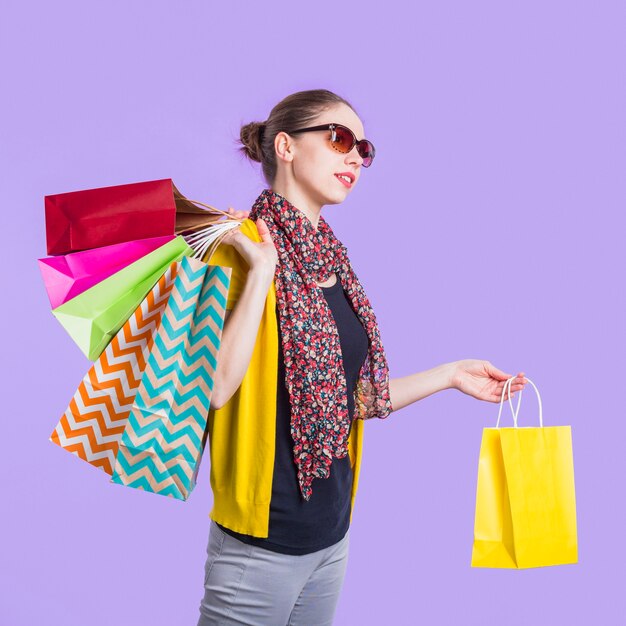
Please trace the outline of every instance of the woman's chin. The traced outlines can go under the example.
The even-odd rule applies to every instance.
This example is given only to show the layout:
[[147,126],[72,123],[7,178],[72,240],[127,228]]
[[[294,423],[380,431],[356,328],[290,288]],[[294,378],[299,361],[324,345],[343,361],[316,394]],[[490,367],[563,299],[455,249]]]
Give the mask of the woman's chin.
[[328,204],[338,204],[344,201],[350,193],[350,189],[346,188],[342,188],[334,190],[331,196],[332,200],[329,199]]

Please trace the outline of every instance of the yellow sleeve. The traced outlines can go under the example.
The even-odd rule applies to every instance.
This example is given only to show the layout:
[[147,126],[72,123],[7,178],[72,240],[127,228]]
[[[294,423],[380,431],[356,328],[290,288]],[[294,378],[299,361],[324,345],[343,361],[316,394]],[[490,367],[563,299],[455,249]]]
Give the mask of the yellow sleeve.
[[[276,315],[275,287],[273,281],[269,288],[250,363],[240,386],[227,403],[220,409],[210,408],[208,418],[209,444],[211,463],[210,481],[214,499],[210,517],[215,521],[237,532],[267,538],[269,530],[269,516],[275,453],[276,401],[278,361],[278,331]],[[246,262],[232,245],[219,245],[208,264],[232,267],[231,284],[227,301],[227,309],[232,309],[242,293],[249,268]],[[242,232],[255,242],[262,242],[254,222],[246,218],[241,225]]]

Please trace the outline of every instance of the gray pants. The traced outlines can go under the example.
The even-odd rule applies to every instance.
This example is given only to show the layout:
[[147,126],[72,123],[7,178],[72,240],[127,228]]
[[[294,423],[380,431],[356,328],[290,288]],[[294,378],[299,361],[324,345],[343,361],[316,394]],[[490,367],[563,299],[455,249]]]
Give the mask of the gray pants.
[[244,543],[224,532],[211,520],[205,568],[204,597],[201,602],[198,626],[220,625],[315,626],[331,625],[342,586],[348,560],[349,530],[342,540],[330,547],[305,555],[290,555],[278,553]]

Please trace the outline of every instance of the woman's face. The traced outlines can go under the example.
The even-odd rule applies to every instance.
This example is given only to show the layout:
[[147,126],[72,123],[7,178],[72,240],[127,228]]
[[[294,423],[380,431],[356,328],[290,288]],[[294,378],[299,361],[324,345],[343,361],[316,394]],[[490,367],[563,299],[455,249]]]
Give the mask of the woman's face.
[[[329,140],[331,131],[323,130],[289,135],[292,183],[296,185],[299,191],[320,206],[342,203],[355,186],[359,178],[363,161],[355,145],[349,153],[344,154],[333,149]],[[364,139],[364,130],[362,122],[353,110],[345,104],[338,104],[322,113],[305,127],[331,123],[341,124],[352,130],[358,140]],[[353,181],[347,184],[338,177],[339,173],[347,176]],[[279,148],[281,139],[280,132],[277,136],[277,148]]]

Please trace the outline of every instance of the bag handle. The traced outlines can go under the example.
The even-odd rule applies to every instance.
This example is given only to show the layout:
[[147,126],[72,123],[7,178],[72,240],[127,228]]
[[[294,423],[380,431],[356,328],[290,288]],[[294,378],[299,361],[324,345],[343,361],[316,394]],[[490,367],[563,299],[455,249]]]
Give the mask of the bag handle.
[[193,258],[202,259],[206,253],[207,263],[227,232],[241,225],[241,221],[228,221],[219,222],[203,228],[183,237],[188,244],[194,251]]
[[[206,256],[208,262],[228,231],[241,225],[243,220],[235,218],[227,212],[205,203],[185,197],[172,182],[176,207],[176,224],[175,233],[182,235],[186,242],[194,251],[193,258],[201,259]],[[195,205],[200,205],[206,208],[202,209]],[[226,219],[220,217],[225,215]]]
[[[510,388],[515,376],[508,379],[503,387],[496,427],[498,428],[503,405],[505,392],[508,390],[508,399],[513,415],[514,427],[517,428],[517,417],[519,413],[522,394],[522,389],[519,393],[517,406],[517,410],[514,410],[510,395]],[[538,390],[535,384],[527,377],[524,378],[532,385],[536,392],[539,406],[539,417],[540,427],[543,427],[542,408],[541,398]]]
[[[173,193],[176,210],[175,211],[176,215],[175,234],[187,234],[190,232],[219,223],[224,223],[230,221],[242,222],[227,212],[205,203],[195,200],[189,199],[180,192],[172,182]],[[226,217],[225,221],[222,217]]]

